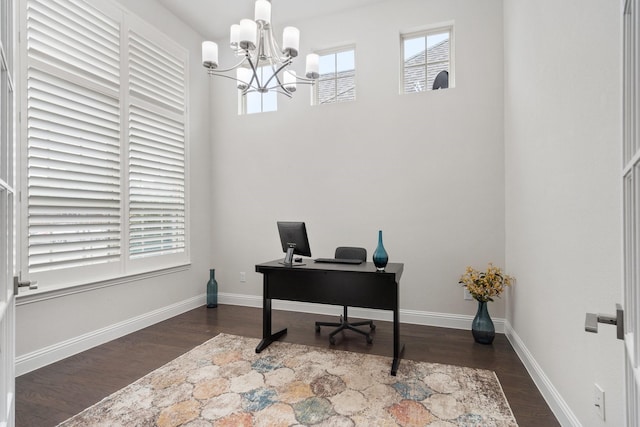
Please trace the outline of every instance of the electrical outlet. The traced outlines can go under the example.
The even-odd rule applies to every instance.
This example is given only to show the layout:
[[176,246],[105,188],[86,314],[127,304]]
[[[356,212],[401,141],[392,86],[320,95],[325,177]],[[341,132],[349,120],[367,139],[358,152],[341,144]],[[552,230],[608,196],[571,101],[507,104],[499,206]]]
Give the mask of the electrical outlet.
[[594,386],[594,391],[593,400],[595,409],[597,413],[602,420],[605,420],[605,396],[604,392],[600,386],[596,383]]
[[246,273],[244,272],[240,272],[240,282],[246,282]]
[[465,287],[463,290],[464,291],[463,296],[464,300],[473,300],[473,298],[470,293]]

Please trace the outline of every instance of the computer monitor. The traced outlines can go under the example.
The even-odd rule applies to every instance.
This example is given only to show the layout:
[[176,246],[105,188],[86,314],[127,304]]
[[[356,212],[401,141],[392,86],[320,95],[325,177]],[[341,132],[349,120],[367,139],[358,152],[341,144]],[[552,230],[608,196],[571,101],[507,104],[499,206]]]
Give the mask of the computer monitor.
[[307,235],[305,223],[303,222],[287,222],[279,221],[277,224],[282,247],[283,250],[286,254],[283,264],[286,266],[293,266],[293,258],[294,254],[310,257],[311,255],[309,243]]

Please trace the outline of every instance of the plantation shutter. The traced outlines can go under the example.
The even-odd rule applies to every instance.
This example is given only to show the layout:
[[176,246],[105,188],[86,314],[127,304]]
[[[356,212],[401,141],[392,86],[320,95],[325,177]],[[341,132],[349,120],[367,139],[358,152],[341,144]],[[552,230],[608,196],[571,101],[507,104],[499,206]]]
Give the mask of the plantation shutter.
[[27,193],[28,271],[43,286],[68,286],[113,278],[184,265],[188,260],[186,200],[186,135],[187,51],[132,14],[124,12],[116,3],[96,0],[24,0],[26,5],[26,98]]
[[29,59],[27,71],[28,231],[28,263],[30,272],[35,272],[118,260],[121,252],[120,127],[121,118],[119,97],[120,75],[120,29],[118,23],[86,4],[67,0],[29,0],[27,4],[27,51]]
[[131,258],[185,251],[185,61],[164,49],[148,38],[131,30],[129,36],[129,136],[129,174],[129,250]]

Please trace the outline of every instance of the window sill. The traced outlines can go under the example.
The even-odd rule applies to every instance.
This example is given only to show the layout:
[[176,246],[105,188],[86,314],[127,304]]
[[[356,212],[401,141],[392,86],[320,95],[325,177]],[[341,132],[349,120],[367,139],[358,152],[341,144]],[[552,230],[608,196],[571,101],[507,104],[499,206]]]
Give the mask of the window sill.
[[121,285],[141,280],[175,273],[188,270],[192,267],[190,263],[153,271],[94,282],[86,283],[78,285],[49,287],[31,290],[20,290],[20,294],[16,295],[16,306],[20,306],[79,293],[92,291],[98,289]]

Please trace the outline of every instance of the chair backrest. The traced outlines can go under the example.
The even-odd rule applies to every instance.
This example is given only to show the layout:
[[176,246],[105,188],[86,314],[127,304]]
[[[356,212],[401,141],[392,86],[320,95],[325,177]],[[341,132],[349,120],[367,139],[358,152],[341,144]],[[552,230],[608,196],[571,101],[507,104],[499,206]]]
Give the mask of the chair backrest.
[[366,263],[367,253],[366,248],[357,247],[336,247],[334,258],[339,259],[358,259]]
[[432,88],[433,90],[442,89],[448,88],[449,73],[445,70],[441,70],[437,75],[434,80]]

